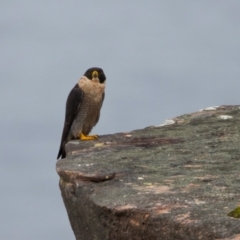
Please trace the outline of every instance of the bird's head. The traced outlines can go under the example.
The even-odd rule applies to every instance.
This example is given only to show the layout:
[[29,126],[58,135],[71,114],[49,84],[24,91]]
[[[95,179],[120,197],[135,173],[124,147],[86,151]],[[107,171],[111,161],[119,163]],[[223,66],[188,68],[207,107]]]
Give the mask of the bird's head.
[[106,79],[105,75],[102,69],[97,67],[92,67],[94,68],[90,68],[85,72],[84,76],[91,80],[96,79],[98,79],[100,83],[104,83]]

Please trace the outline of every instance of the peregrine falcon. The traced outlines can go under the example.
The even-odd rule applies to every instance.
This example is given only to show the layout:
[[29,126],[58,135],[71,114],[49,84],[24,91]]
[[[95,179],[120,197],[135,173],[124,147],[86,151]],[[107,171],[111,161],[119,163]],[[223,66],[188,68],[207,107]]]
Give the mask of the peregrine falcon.
[[105,94],[105,86],[106,78],[104,73],[101,68],[94,67],[89,69],[88,69],[78,82],[70,92],[67,99],[66,106],[65,120],[63,130],[61,142],[59,151],[57,159],[66,157],[65,148],[65,144],[69,141],[73,139],[88,140],[93,140],[99,137],[96,135],[88,136],[93,127],[97,124],[100,116],[100,110],[102,106]]

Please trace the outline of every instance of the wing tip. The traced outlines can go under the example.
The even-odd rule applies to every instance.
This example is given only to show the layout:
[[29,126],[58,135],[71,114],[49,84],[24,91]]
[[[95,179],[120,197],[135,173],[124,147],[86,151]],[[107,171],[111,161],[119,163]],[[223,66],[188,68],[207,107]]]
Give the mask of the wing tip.
[[57,156],[57,160],[62,159],[66,157],[66,155],[64,147],[61,147],[59,150],[59,152]]

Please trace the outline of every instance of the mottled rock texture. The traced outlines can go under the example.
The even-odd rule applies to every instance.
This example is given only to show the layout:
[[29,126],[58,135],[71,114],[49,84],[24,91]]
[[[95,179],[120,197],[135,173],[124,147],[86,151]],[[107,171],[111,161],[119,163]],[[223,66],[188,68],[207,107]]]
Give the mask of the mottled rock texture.
[[60,177],[60,187],[71,225],[77,240],[125,240],[129,239],[144,240],[170,239],[174,240],[203,239],[240,239],[240,219],[228,216],[228,213],[235,209],[240,203],[240,106],[220,106],[181,116],[168,121],[171,125],[153,126],[127,133],[100,136],[98,141],[71,141],[66,146],[67,158],[57,161],[57,171]]

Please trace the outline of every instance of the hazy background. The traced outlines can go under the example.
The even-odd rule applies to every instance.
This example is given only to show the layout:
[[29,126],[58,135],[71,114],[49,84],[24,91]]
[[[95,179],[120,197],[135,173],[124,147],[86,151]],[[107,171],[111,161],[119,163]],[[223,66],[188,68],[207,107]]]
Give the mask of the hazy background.
[[102,67],[107,77],[106,96],[98,125],[94,128],[93,133],[104,134],[126,131],[161,124],[164,120],[181,114],[193,112],[205,107],[224,104],[240,104],[240,0],[203,0],[199,1],[185,0],[148,0],[128,0],[82,1],[44,0],[38,1],[18,0],[0,1],[0,134],[0,190],[0,240],[69,240],[74,238],[58,186],[59,178],[55,170],[56,158],[60,142],[65,112],[65,101],[70,90],[87,69],[94,66]]

